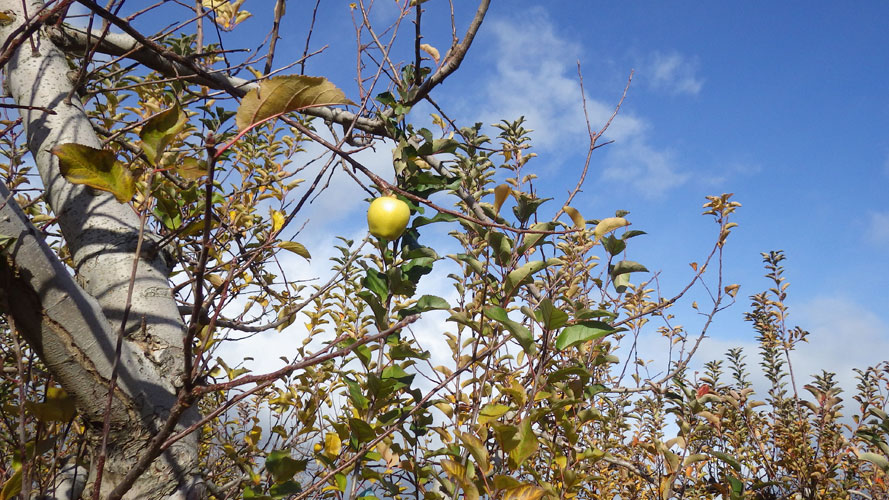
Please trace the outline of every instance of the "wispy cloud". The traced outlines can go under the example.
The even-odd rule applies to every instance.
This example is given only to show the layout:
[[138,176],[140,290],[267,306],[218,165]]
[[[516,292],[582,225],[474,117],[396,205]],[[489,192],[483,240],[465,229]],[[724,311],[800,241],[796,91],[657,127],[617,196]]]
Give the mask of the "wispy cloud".
[[615,148],[607,159],[606,166],[602,174],[603,180],[611,181],[626,184],[649,198],[661,198],[666,192],[683,184],[688,180],[689,174],[682,172],[679,168],[673,152],[668,150],[658,150],[647,144],[643,137],[634,137],[626,147]]
[[872,243],[879,245],[889,245],[889,212],[872,212],[868,214],[868,219],[866,231],[867,239]]
[[640,71],[640,75],[653,89],[675,94],[682,94],[697,95],[702,90],[704,81],[697,73],[699,64],[695,58],[685,56],[675,51],[667,53],[657,52],[650,55]]
[[[584,55],[581,45],[560,35],[544,9],[535,7],[520,17],[494,19],[487,25],[488,33],[493,35],[493,43],[487,48],[494,71],[487,74],[479,104],[466,113],[468,119],[489,124],[505,119],[526,118],[526,128],[535,130],[531,135],[535,150],[557,152],[584,152],[587,145],[588,135],[576,64]],[[605,152],[602,180],[622,184],[646,197],[658,197],[687,181],[689,176],[681,171],[674,153],[653,146],[646,137],[651,127],[644,118],[624,108],[611,125],[604,139],[616,141]],[[587,95],[587,113],[593,128],[601,127],[612,114],[616,103]]]

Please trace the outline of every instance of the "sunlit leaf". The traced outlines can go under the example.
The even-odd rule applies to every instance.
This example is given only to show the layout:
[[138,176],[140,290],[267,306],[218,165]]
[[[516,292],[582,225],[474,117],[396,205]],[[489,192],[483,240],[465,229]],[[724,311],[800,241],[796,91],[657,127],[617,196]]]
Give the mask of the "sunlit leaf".
[[638,262],[623,260],[616,263],[612,268],[610,273],[613,278],[622,274],[636,272],[648,272],[647,268]]
[[22,484],[22,470],[20,467],[3,485],[0,491],[0,500],[10,500],[17,496],[21,492]]
[[528,484],[526,484],[521,486],[507,490],[500,499],[505,500],[538,500],[542,498],[546,492],[543,488]]
[[260,87],[249,91],[242,100],[236,115],[236,123],[239,130],[243,130],[263,120],[282,113],[301,110],[312,107],[331,105],[353,104],[340,89],[323,77],[312,77],[300,75],[277,76],[261,82]]
[[141,145],[144,154],[153,165],[157,165],[159,158],[167,147],[184,128],[187,122],[187,116],[176,103],[174,106],[154,116],[145,123],[140,132]]
[[497,419],[509,410],[509,406],[501,404],[497,404],[489,403],[480,409],[478,420],[481,425]]
[[340,438],[337,433],[329,432],[325,434],[324,443],[323,453],[329,458],[333,458],[337,457],[340,453],[342,448],[342,443]]
[[190,180],[194,180],[207,175],[207,166],[205,161],[190,157],[186,157],[179,163],[175,167],[176,172],[185,179]]
[[554,306],[551,299],[547,298],[540,302],[536,311],[535,312],[535,316],[537,320],[542,322],[543,326],[548,330],[554,330],[563,326],[569,318],[568,314]]
[[574,208],[566,205],[563,209],[571,218],[574,224],[575,229],[582,230],[586,227],[586,222],[582,215]]
[[533,274],[549,266],[562,264],[561,260],[556,258],[552,258],[545,261],[532,261],[525,264],[507,275],[505,286],[505,290],[507,294],[511,294],[517,287],[529,280]]
[[270,210],[270,213],[272,221],[272,232],[278,232],[283,226],[286,220],[285,215],[281,212],[277,210]]
[[536,351],[536,347],[533,341],[533,336],[530,330],[519,323],[509,319],[505,310],[496,306],[489,306],[485,308],[485,314],[488,318],[496,321],[504,326],[513,336],[517,340],[524,350],[530,354]]
[[292,241],[282,241],[277,244],[277,246],[285,250],[287,250],[307,259],[305,260],[310,260],[311,256],[305,246],[300,243]]
[[594,236],[598,239],[607,234],[621,227],[627,226],[630,223],[622,217],[612,217],[603,219],[599,222],[594,230]]
[[597,321],[586,321],[584,322],[566,327],[557,337],[555,345],[558,350],[563,350],[569,347],[593,340],[600,339],[613,333],[617,330],[606,323]]
[[68,422],[73,418],[76,413],[74,398],[68,395],[66,391],[59,387],[47,387],[45,401],[38,403],[26,401],[26,408],[39,420],[46,422]]
[[491,472],[492,467],[489,461],[489,455],[484,443],[477,437],[468,433],[456,432],[457,437],[458,437],[475,460],[476,464],[480,471],[486,474]]
[[494,212],[499,215],[500,209],[505,201],[509,195],[511,191],[511,187],[507,184],[501,184],[494,188],[495,199],[494,206]]
[[861,452],[858,454],[858,458],[872,463],[884,471],[884,472],[889,473],[889,460],[885,457],[881,455],[875,453],[867,452]]
[[519,425],[517,437],[518,441],[518,445],[513,449],[509,453],[510,458],[513,468],[517,468],[529,457],[537,451],[538,447],[538,440],[532,428],[532,418],[526,417]]
[[81,184],[112,193],[120,203],[126,203],[131,200],[135,192],[135,181],[128,168],[118,161],[115,154],[110,151],[74,143],[68,143],[54,147],[51,152],[59,158],[59,166],[61,174],[70,182],[77,184]]

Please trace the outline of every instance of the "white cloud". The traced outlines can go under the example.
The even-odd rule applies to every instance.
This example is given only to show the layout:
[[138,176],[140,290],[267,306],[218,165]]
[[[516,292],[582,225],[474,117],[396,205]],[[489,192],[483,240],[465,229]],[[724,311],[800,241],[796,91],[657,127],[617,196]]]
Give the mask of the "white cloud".
[[[789,327],[798,325],[809,332],[808,342],[798,344],[795,350],[791,352],[792,365],[798,390],[803,398],[810,398],[810,394],[802,388],[813,381],[813,375],[820,375],[823,369],[836,374],[835,379],[843,390],[842,396],[846,403],[847,415],[853,412],[849,405],[857,383],[855,369],[864,369],[886,359],[885,353],[889,351],[889,323],[883,318],[861,305],[847,298],[835,297],[817,297],[804,303],[791,305],[788,320]],[[766,398],[769,384],[762,373],[759,346],[755,339],[755,333],[751,327],[748,339],[705,338],[690,365],[690,375],[696,371],[703,374],[703,365],[712,360],[726,360],[722,367],[726,377],[731,376],[725,354],[730,348],[743,347],[747,369],[758,399]],[[639,346],[646,346],[640,356],[644,359],[653,359],[662,363],[651,365],[655,371],[663,367],[664,339],[655,334],[647,334],[644,339],[640,339]],[[792,390],[790,380],[786,379],[788,391]]]
[[[524,16],[493,20],[486,26],[494,38],[490,54],[495,71],[486,78],[481,104],[469,112],[468,121],[479,121],[488,124],[525,116],[527,128],[535,130],[531,135],[535,150],[582,153],[588,145],[588,134],[576,65],[584,55],[580,45],[560,35],[544,9],[538,7],[526,12]],[[645,119],[628,111],[625,107],[613,122],[601,142],[612,139],[615,143],[604,150],[606,167],[602,176],[603,180],[626,185],[647,197],[658,197],[685,182],[689,176],[680,170],[673,152],[656,148],[647,140],[647,132],[651,127]],[[588,95],[586,104],[590,123],[594,129],[603,126],[612,114],[617,102],[597,99]]]
[[872,212],[868,214],[868,220],[866,232],[868,240],[873,243],[880,245],[884,245],[889,244],[889,212]]
[[805,384],[809,381],[811,375],[820,373],[822,369],[837,373],[837,378],[846,392],[846,400],[851,397],[848,393],[855,390],[855,378],[854,368],[862,369],[876,364],[886,359],[886,354],[889,350],[889,325],[886,320],[859,304],[845,298],[820,297],[793,308],[794,322],[810,332],[809,342],[800,346],[794,354],[795,369]]
[[652,88],[677,95],[682,94],[697,95],[703,87],[703,80],[697,75],[698,63],[696,59],[684,56],[676,51],[667,53],[657,52],[650,55],[640,71],[640,75],[645,79]]
[[668,150],[658,150],[647,144],[643,137],[634,137],[629,143],[611,151],[602,174],[603,180],[618,182],[627,184],[649,198],[660,198],[668,191],[685,183],[690,176],[680,170],[675,159],[675,154]]

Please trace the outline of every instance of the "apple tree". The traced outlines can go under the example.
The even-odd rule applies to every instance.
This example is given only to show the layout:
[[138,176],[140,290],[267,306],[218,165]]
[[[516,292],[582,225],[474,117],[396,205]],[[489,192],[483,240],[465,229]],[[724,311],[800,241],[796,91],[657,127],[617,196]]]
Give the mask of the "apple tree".
[[[217,0],[138,2],[0,0],[4,89],[0,205],[0,500],[12,498],[503,498],[764,498],[886,494],[886,366],[861,370],[856,426],[843,429],[837,385],[828,372],[798,390],[788,354],[807,334],[783,323],[785,291],[778,252],[765,255],[771,292],[754,296],[748,317],[756,331],[770,388],[765,402],[756,401],[740,349],[708,364],[705,376],[689,375],[689,364],[717,314],[735,301],[739,287],[723,279],[723,254],[739,204],[728,194],[707,197],[703,214],[715,222],[714,244],[691,266],[685,287],[662,295],[653,264],[634,262],[632,249],[645,240],[623,209],[587,218],[572,206],[611,121],[590,125],[587,161],[561,200],[544,196],[535,173],[531,139],[520,116],[491,125],[458,123],[434,98],[436,88],[460,67],[486,17],[490,0],[471,6],[439,1],[294,3]],[[387,196],[409,221],[373,211],[370,234],[360,239],[341,238],[331,262],[313,261],[301,231],[309,202],[339,194],[328,188],[331,175],[348,176],[370,199]],[[338,87],[323,75],[306,75],[306,64],[341,69],[314,37],[317,20],[352,16],[355,45],[354,88]],[[282,338],[281,365],[259,371],[218,355],[220,346],[258,336]],[[645,331],[662,335],[667,356],[655,368],[640,359],[634,347]],[[696,332],[677,325],[673,311],[696,291],[708,301],[691,307],[704,319]],[[283,265],[283,254],[303,259],[330,278],[307,282]],[[364,163],[362,152],[391,150],[391,169]],[[449,284],[454,292],[445,298],[422,292],[430,279]],[[250,17],[267,21],[269,31],[251,34],[243,28]],[[428,235],[432,226],[447,227],[452,242],[443,244]],[[416,325],[438,317],[434,342]],[[292,46],[297,32],[303,55],[283,51],[281,39]],[[437,112],[420,118],[412,108],[425,101]],[[452,36],[431,41],[432,26]]]

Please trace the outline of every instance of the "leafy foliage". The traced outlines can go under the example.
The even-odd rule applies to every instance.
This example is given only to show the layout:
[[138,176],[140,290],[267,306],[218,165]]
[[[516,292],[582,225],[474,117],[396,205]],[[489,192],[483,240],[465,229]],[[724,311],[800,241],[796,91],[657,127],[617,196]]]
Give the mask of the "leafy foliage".
[[[322,105],[356,105],[324,78],[295,75],[267,78],[236,103],[218,104],[203,85],[111,62],[93,62],[86,85],[89,115],[108,142],[103,150],[70,143],[54,149],[65,179],[110,192],[142,216],[155,251],[166,251],[173,266],[169,289],[187,314],[189,358],[202,424],[199,428],[202,466],[213,498],[501,498],[515,500],[590,498],[823,498],[886,497],[889,462],[889,363],[859,371],[854,425],[841,420],[842,400],[834,375],[826,371],[799,387],[792,372],[791,353],[809,334],[788,324],[782,252],[764,253],[769,291],[754,295],[747,317],[756,335],[768,391],[758,399],[742,349],[706,364],[704,376],[690,375],[687,368],[708,327],[692,335],[672,320],[689,289],[707,291],[710,307],[691,306],[709,321],[734,301],[739,287],[722,283],[722,256],[739,206],[730,193],[708,197],[703,211],[716,225],[715,243],[688,277],[688,287],[673,296],[660,295],[655,264],[630,260],[643,239],[625,210],[588,220],[565,201],[549,204],[536,180],[530,134],[522,118],[494,123],[495,138],[480,124],[462,127],[438,114],[431,116],[436,132],[420,126],[410,111],[438,70],[419,54],[413,63],[392,64],[387,47],[361,45],[358,60],[390,76],[387,90],[367,100],[352,122],[373,117],[381,125],[330,143],[339,130],[307,113]],[[4,315],[0,346],[0,500],[16,494],[24,484],[44,493],[63,464],[86,462],[92,423],[77,415],[72,401]],[[348,172],[373,198],[377,191],[394,191],[411,205],[413,224],[392,243],[340,239],[329,265],[333,278],[309,283],[288,275],[287,252],[311,260],[298,228],[306,201],[325,193],[323,179],[338,170]],[[2,137],[6,182],[33,223],[52,236],[56,230],[54,213],[33,190],[16,123]],[[217,355],[224,342],[284,334],[302,339],[281,352],[283,368],[254,374],[242,363]],[[184,35],[163,39],[165,49],[209,65],[222,61],[221,49]],[[392,148],[393,174],[388,181],[358,162],[356,154],[383,137]],[[653,368],[634,351],[640,336],[654,330],[679,351]],[[249,17],[240,2],[204,1],[219,26],[229,31]],[[422,292],[430,280],[451,284],[447,299]],[[446,225],[451,241],[431,241],[426,225]],[[420,316],[434,321],[434,338],[414,325]],[[306,151],[310,143],[327,148],[323,161]],[[71,258],[63,240],[52,241],[61,260]],[[439,64],[439,50],[425,44],[420,50]],[[359,96],[369,96],[374,86],[359,78]],[[403,20],[420,2],[401,2]],[[299,178],[319,164],[310,183]]]

